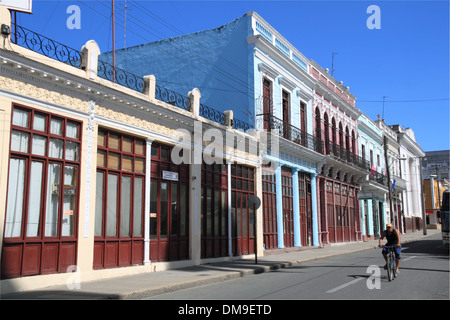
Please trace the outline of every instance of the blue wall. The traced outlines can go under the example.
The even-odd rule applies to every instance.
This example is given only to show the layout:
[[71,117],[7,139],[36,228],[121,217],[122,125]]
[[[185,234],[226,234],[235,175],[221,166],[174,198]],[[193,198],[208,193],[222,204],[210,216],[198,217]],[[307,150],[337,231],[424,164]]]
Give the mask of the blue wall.
[[[154,74],[158,85],[185,95],[195,87],[199,89],[202,95],[201,103],[220,111],[233,110],[236,118],[254,125],[254,119],[248,116],[248,111],[254,115],[253,72],[253,50],[247,42],[247,36],[252,33],[250,16],[244,16],[217,28],[123,49],[116,51],[116,66],[139,76]],[[101,54],[100,59],[112,63],[112,52]]]

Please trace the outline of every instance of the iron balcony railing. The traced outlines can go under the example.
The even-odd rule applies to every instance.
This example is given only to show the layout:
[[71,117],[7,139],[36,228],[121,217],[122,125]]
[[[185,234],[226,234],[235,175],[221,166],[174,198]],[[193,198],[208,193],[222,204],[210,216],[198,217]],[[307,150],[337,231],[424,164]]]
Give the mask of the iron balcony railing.
[[[39,34],[22,26],[15,25],[11,37],[12,42],[18,45],[56,60],[77,68],[81,68],[81,61],[83,57],[80,51],[74,49],[59,42]],[[144,80],[143,78],[111,64],[103,60],[99,59],[97,69],[97,76],[141,93],[144,91]],[[155,87],[155,98],[162,101],[191,112],[191,101],[187,96],[157,85]],[[219,124],[224,124],[224,117],[223,113],[201,103],[200,108],[200,115]],[[233,128],[247,131],[254,126],[236,118],[233,118]]]
[[323,153],[323,142],[312,135],[270,114],[261,114],[257,116],[263,117],[263,128],[268,131],[272,133],[276,134],[288,140],[298,144],[311,150],[315,151],[319,153]]
[[15,25],[14,30],[11,35],[11,41],[15,44],[46,56],[80,69],[81,52],[37,33],[21,26]]
[[191,109],[191,100],[186,96],[180,94],[169,89],[156,85],[155,88],[155,98],[162,101],[185,110],[190,111]]
[[110,81],[121,85],[128,88],[142,93],[144,86],[144,80],[143,78],[115,66],[99,59],[97,69],[97,76]]
[[322,154],[331,155],[345,162],[358,167],[366,171],[370,171],[370,163],[366,160],[346,149],[329,141],[322,141],[319,137],[311,135],[292,125],[270,114],[262,114],[258,116],[263,117],[263,128],[268,131],[272,132],[290,141],[291,141]]
[[370,171],[370,162],[355,154],[349,150],[342,147],[338,145],[331,143],[333,142],[326,141],[325,144],[325,154],[333,155],[335,157],[339,159],[354,165],[364,170],[369,171]]
[[236,118],[233,118],[233,128],[239,130],[243,130],[241,131],[247,132],[248,130],[253,128],[253,126],[252,125],[248,123],[243,121]]
[[200,108],[199,112],[200,116],[221,124],[224,124],[224,115],[223,113],[208,106],[203,104],[200,104]]
[[369,179],[378,183],[384,186],[388,186],[388,183],[387,176],[380,173],[372,169],[370,170]]

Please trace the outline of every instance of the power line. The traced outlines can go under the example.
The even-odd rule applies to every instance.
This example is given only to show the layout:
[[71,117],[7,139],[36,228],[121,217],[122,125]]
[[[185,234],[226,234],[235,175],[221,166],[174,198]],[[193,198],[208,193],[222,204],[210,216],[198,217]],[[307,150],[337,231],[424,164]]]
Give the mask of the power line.
[[359,102],[370,103],[381,103],[379,102],[388,103],[406,103],[425,102],[432,102],[449,101],[450,99],[448,98],[442,98],[440,99],[421,99],[401,100],[358,100],[360,99],[356,100]]

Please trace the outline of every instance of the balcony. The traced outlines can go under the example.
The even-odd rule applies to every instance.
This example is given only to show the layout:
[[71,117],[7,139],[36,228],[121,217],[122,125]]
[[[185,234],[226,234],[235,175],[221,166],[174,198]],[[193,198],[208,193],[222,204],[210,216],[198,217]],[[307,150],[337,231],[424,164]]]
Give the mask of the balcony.
[[369,179],[370,180],[387,187],[388,185],[388,183],[387,176],[380,173],[374,170],[370,170]]
[[333,142],[325,141],[325,154],[331,155],[335,157],[348,163],[358,167],[366,171],[370,171],[370,162],[357,155],[346,149],[338,145],[331,143]]
[[312,135],[307,133],[296,127],[270,114],[260,114],[259,117],[262,117],[263,121],[263,128],[269,132],[276,134],[285,139],[295,143],[321,154],[332,156],[348,164],[355,166],[368,172],[370,171],[370,163],[366,160],[346,149],[329,141],[324,141]]
[[292,125],[270,114],[261,114],[257,117],[262,117],[263,123],[263,128],[269,132],[273,133],[285,139],[312,150],[323,154],[323,143],[320,139],[316,139],[313,135],[311,135]]

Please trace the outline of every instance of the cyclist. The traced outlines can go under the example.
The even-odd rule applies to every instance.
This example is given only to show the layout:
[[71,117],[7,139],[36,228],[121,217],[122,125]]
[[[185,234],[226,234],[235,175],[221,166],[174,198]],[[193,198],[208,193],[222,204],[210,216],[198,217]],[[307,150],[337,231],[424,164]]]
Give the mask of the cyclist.
[[[387,240],[386,246],[394,245],[396,246],[394,252],[395,252],[396,268],[396,273],[399,274],[399,264],[401,257],[401,240],[399,231],[393,227],[391,223],[387,223],[386,226],[386,230],[383,231],[380,236],[379,243],[379,247],[382,247],[382,240],[383,240],[385,236]],[[386,262],[384,269],[387,269],[387,249],[383,247],[382,253],[384,258]]]

